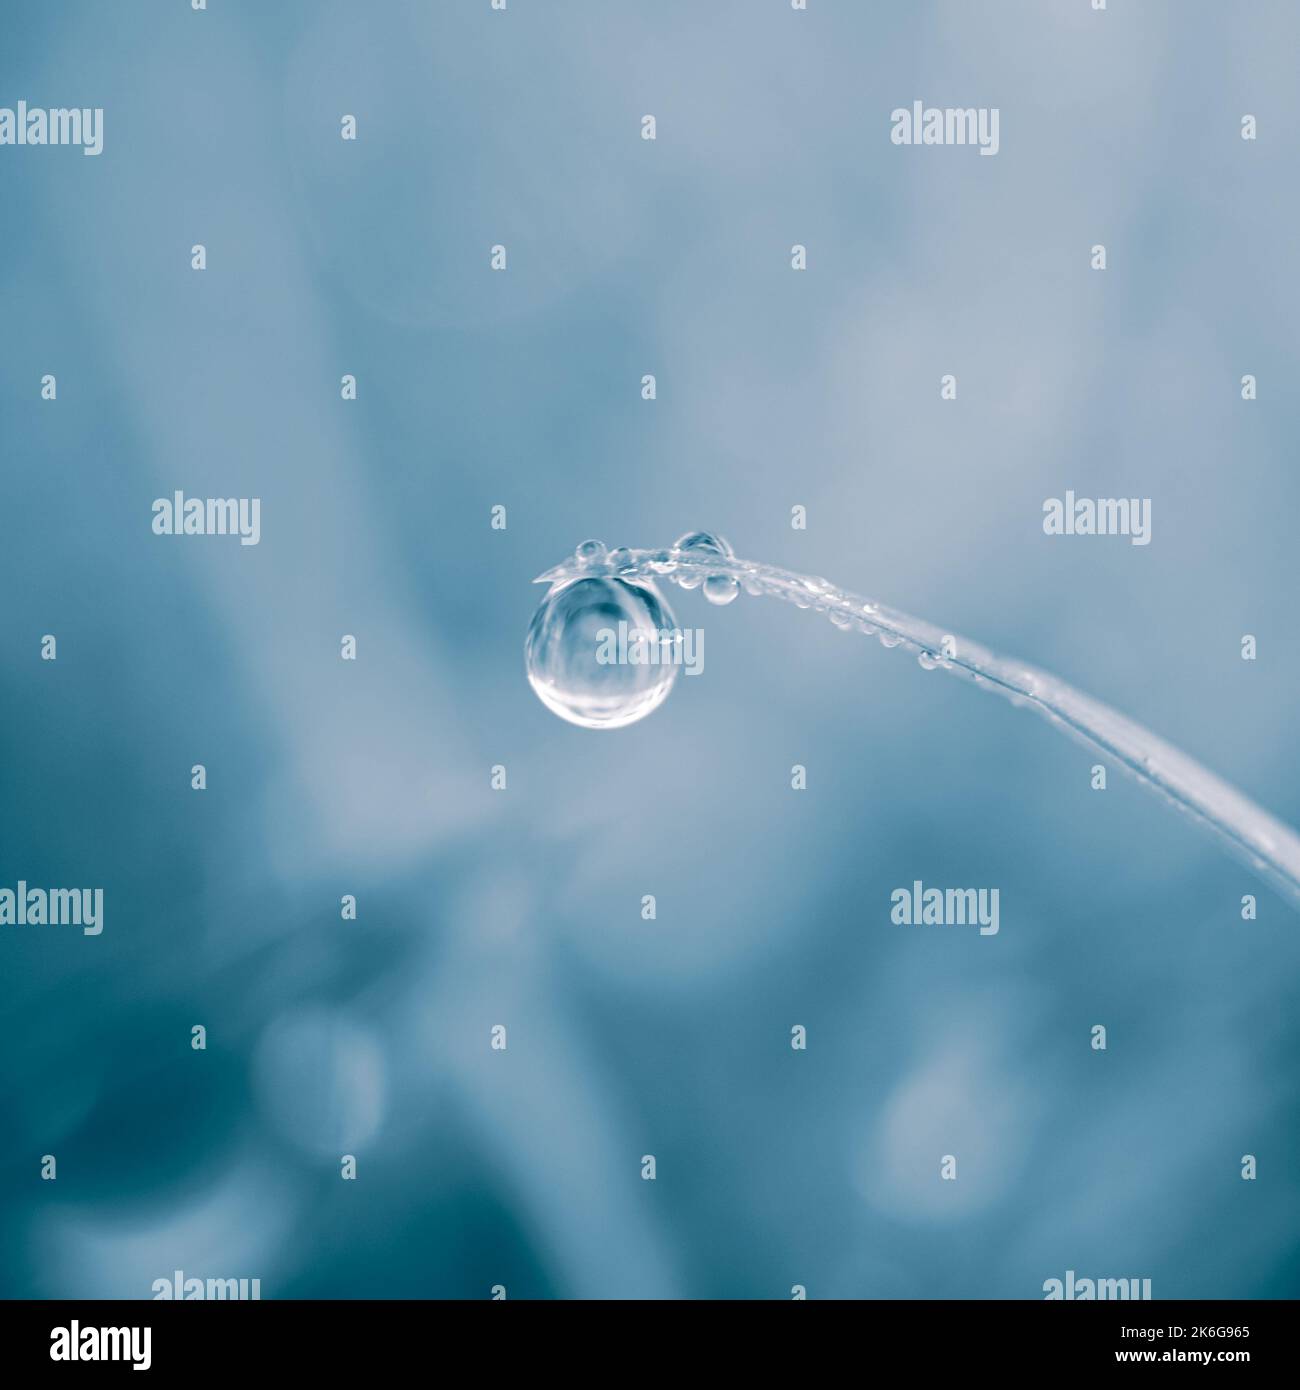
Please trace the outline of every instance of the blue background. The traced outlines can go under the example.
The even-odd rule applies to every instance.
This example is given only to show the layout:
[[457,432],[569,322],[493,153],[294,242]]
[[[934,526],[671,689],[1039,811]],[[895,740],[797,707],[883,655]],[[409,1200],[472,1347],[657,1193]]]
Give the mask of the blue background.
[[[1121,777],[1092,792],[1089,755],[1027,715],[793,607],[743,597],[725,611],[672,589],[677,619],[706,631],[706,667],[645,722],[613,734],[563,725],[529,691],[521,657],[537,573],[586,537],[656,547],[697,526],[721,530],[742,555],[822,575],[1055,671],[1159,731],[1293,824],[1300,822],[1295,448],[1300,11],[1287,3],[1086,3],[605,3],[240,3],[4,4],[0,104],[104,106],[105,151],[0,147],[0,882],[105,888],[105,931],[0,928],[0,1287],[7,1296],[146,1296],[160,1276],[260,1277],[264,1296],[736,1297],[1039,1297],[1049,1277],[1151,1277],[1155,1297],[1297,1294],[1297,915],[1194,830]],[[150,503],[175,491],[262,498],[262,543],[154,537]],[[1045,537],[1041,503],[1064,492],[1152,498],[1153,543]],[[1001,889],[1001,933],[890,925],[889,892],[913,882]],[[889,111],[912,103],[1000,108],[1001,153],[891,145]]]

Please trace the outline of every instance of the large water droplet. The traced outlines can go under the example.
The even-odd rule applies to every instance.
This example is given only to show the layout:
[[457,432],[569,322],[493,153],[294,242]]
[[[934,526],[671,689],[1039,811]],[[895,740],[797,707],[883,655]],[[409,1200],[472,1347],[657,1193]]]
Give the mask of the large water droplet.
[[620,728],[647,716],[665,700],[675,681],[680,665],[672,661],[673,646],[660,636],[677,628],[672,612],[648,580],[582,576],[552,588],[533,616],[524,646],[529,683],[545,705],[563,719],[586,728]]

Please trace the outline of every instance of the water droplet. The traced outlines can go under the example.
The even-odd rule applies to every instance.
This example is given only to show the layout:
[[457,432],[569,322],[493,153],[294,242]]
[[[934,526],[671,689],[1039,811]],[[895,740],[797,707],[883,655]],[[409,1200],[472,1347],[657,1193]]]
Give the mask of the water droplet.
[[839,609],[832,609],[829,615],[831,623],[838,628],[842,630],[846,630],[853,624],[853,619],[851,615]]
[[730,544],[721,536],[705,531],[696,531],[685,534],[676,541],[673,548],[678,551],[707,552],[730,558],[734,558],[734,551]]
[[677,629],[672,612],[650,582],[609,577],[579,577],[552,588],[535,612],[526,638],[525,653],[528,681],[547,708],[569,722],[588,728],[619,728],[645,717],[661,704],[673,686],[680,667],[671,661],[671,646],[661,642],[661,633]]
[[881,645],[887,648],[893,648],[898,646],[902,639],[898,636],[892,633],[881,631],[878,635]]
[[920,666],[926,670],[932,670],[937,668],[941,663],[941,659],[931,652],[923,650],[918,653],[917,660]]
[[[732,602],[739,592],[738,582],[724,575],[708,575],[692,565],[682,565],[676,580],[683,589],[694,589],[702,585],[705,596],[712,604],[723,605]],[[703,555],[714,555],[731,559],[735,554],[730,544],[722,537],[706,531],[693,531],[681,536],[674,544],[673,553],[680,558],[691,558]]]
[[762,596],[763,590],[762,586],[758,580],[751,576],[746,576],[742,582],[746,593],[754,597]]
[[667,550],[658,550],[651,555],[648,562],[651,569],[661,574],[670,574],[677,568],[677,562]]
[[704,596],[712,604],[722,606],[729,604],[736,599],[740,591],[740,586],[735,579],[727,575],[713,574],[705,579],[703,587]]
[[596,564],[604,560],[606,555],[606,547],[602,541],[594,539],[588,539],[579,544],[575,550],[575,558],[584,565]]
[[625,547],[619,547],[609,552],[607,560],[611,568],[616,571],[632,566],[633,562],[630,550]]

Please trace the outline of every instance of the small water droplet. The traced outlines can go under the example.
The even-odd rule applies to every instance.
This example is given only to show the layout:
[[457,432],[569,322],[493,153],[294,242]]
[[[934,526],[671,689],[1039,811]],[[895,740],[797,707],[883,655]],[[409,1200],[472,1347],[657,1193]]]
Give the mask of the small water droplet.
[[705,531],[694,531],[684,535],[676,541],[673,548],[679,551],[701,552],[717,554],[729,558],[734,558],[734,550],[724,538],[716,534]]
[[881,645],[887,648],[893,648],[898,646],[902,639],[898,636],[892,633],[881,631],[878,635]]
[[625,547],[619,547],[609,552],[607,559],[609,565],[616,571],[633,566],[633,562],[630,550]]
[[604,560],[606,555],[606,547],[602,541],[595,539],[588,539],[580,543],[575,550],[575,558],[584,565],[596,564]]
[[658,550],[651,555],[648,562],[651,569],[661,574],[670,574],[677,568],[677,562],[667,550]]
[[832,609],[829,614],[831,623],[840,630],[847,630],[852,625],[853,621],[851,615],[840,609]]
[[735,579],[727,575],[713,574],[705,579],[703,587],[704,595],[709,602],[718,606],[725,606],[736,599],[740,591],[740,586]]
[[664,701],[676,680],[680,664],[660,659],[634,662],[626,658],[635,651],[642,655],[667,652],[660,634],[677,629],[671,610],[649,581],[584,575],[553,587],[538,607],[531,622],[524,647],[529,682],[546,707],[565,720],[586,728],[619,728],[646,717]]
[[674,576],[675,580],[683,589],[692,590],[701,586],[704,581],[704,576],[701,571],[683,567]]
[[917,656],[918,663],[924,670],[932,670],[937,668],[941,663],[941,659],[931,652],[923,650]]

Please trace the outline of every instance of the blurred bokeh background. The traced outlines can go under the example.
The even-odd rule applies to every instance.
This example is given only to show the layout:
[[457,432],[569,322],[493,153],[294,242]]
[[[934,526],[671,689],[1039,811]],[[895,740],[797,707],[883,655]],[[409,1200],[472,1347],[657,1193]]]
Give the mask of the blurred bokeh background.
[[[521,639],[540,593],[529,580],[584,538],[658,546],[697,526],[721,530],[743,555],[823,575],[1057,672],[1159,731],[1293,824],[1300,822],[1295,455],[1300,12],[1290,3],[1015,1],[894,5],[782,0],[490,0],[79,3],[5,8],[0,103],[105,107],[105,151],[0,148],[0,882],[105,888],[105,931],[0,928],[0,1288],[6,1296],[147,1296],[160,1276],[260,1277],[264,1296],[632,1297],[1038,1297],[1052,1276],[1151,1277],[1155,1296],[1295,1296],[1300,1289],[1295,911],[1131,783],[1090,790],[1089,756],[1031,717],[806,612],[744,597],[725,611],[672,589],[677,619],[706,631],[706,671],[635,728],[593,734],[549,715],[525,683]],[[1065,492],[1153,499],[1153,543],[1044,537],[1041,503]],[[262,498],[262,543],[154,537],[150,503],[172,493]],[[890,925],[889,894],[910,883],[1000,888],[1000,934]],[[1000,109],[1001,152],[891,146],[888,113],[912,102]]]

